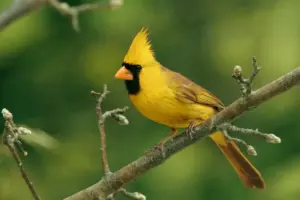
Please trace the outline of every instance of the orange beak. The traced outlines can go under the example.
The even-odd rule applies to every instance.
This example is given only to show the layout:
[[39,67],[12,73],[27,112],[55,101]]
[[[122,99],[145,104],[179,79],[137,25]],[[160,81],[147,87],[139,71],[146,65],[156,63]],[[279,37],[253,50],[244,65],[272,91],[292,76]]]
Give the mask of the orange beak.
[[125,80],[133,80],[133,76],[130,71],[125,68],[123,65],[116,73],[115,76],[115,78]]

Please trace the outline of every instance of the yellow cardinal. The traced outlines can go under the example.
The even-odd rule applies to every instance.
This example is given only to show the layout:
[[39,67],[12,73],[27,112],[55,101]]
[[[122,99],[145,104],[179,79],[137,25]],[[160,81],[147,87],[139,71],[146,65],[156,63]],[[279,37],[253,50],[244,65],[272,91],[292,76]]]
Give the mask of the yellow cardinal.
[[[131,101],[140,113],[146,117],[158,123],[163,124],[171,128],[171,135],[161,141],[160,145],[162,145],[176,133],[178,128],[187,128],[191,123],[195,124],[199,124],[213,116],[224,106],[218,98],[206,90],[182,75],[163,67],[156,59],[149,40],[147,31],[143,28],[135,37],[125,57],[121,67],[115,75],[116,78],[124,80]],[[264,180],[259,172],[242,153],[233,141],[227,141],[223,133],[220,131],[210,135],[210,137],[225,155],[244,184],[250,188],[265,188]]]

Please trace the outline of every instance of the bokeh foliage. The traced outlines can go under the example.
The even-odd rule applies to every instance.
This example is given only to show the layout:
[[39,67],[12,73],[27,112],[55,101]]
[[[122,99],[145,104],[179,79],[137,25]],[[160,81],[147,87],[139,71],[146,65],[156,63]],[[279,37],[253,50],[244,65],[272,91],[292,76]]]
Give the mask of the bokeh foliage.
[[[300,63],[300,30],[299,11],[300,1],[271,0],[259,1],[232,0],[222,1],[181,1],[177,0],[126,1],[122,8],[110,11],[87,13],[80,16],[81,32],[76,34],[71,26],[67,17],[62,16],[53,8],[45,7],[22,18],[0,33],[0,106],[8,108],[14,114],[16,123],[21,123],[34,128],[38,132],[42,131],[54,138],[58,144],[53,148],[25,145],[30,155],[23,160],[43,200],[61,199],[96,182],[101,177],[100,152],[100,139],[97,129],[94,100],[89,94],[90,90],[102,91],[102,84],[106,83],[112,92],[104,104],[106,109],[130,105],[123,83],[113,78],[114,73],[119,67],[133,36],[144,26],[149,28],[156,55],[160,62],[169,68],[180,72],[213,92],[228,105],[240,95],[238,86],[231,77],[232,66],[240,64],[246,73],[251,73],[251,56],[255,55],[263,68],[255,82],[255,87],[261,86],[294,68]],[[235,123],[240,126],[258,128],[263,131],[275,133],[282,138],[282,145],[270,145],[256,138],[247,138],[249,142],[255,146],[260,155],[250,158],[263,174],[267,183],[267,189],[263,191],[245,189],[218,149],[208,140],[201,141],[176,155],[159,167],[153,170],[127,186],[128,190],[142,192],[150,199],[176,200],[187,199],[197,199],[214,200],[218,199],[245,200],[261,199],[276,200],[295,200],[300,198],[299,172],[300,160],[299,87],[269,101],[238,119]],[[135,159],[169,133],[168,128],[145,119],[133,108],[127,114],[130,121],[130,126],[118,126],[111,119],[106,123],[108,144],[108,154],[111,167],[114,171]],[[31,199],[30,193],[20,176],[14,162],[5,148],[0,146],[0,199],[8,200],[23,199]],[[4,0],[0,7],[1,11],[10,4],[10,0]],[[77,1],[69,1],[72,5],[93,0]]]

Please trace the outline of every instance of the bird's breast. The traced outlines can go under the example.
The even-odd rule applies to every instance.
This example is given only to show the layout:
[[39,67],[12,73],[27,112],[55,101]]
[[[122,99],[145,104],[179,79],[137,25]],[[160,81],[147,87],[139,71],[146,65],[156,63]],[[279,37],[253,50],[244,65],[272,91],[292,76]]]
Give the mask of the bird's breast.
[[204,106],[193,104],[183,104],[176,99],[174,94],[171,89],[166,88],[162,87],[152,91],[141,90],[138,95],[129,95],[130,99],[135,107],[141,114],[150,119],[158,123],[166,125],[170,127],[179,128],[183,128],[188,127],[191,122],[201,122],[209,117],[210,115],[207,109],[210,109]]
[[[139,75],[139,83],[140,89],[138,93],[134,94],[129,94],[130,99],[135,107],[141,114],[150,119],[156,122],[175,128],[183,128],[188,127],[191,122],[195,123],[200,123],[209,118],[216,112],[212,107],[205,105],[194,103],[189,102],[191,101],[183,101],[182,99],[178,99],[178,92],[172,85],[166,74],[162,69],[154,68],[150,67],[148,68],[144,68]],[[183,98],[185,98],[183,94]]]
[[152,91],[151,93],[147,93],[142,90],[141,91],[138,95],[130,95],[130,98],[133,104],[141,114],[150,119],[156,122],[170,126],[179,123],[180,110],[176,104],[175,106],[173,101],[171,101],[172,97],[172,94],[168,94],[167,95],[168,91],[163,92],[157,91]]

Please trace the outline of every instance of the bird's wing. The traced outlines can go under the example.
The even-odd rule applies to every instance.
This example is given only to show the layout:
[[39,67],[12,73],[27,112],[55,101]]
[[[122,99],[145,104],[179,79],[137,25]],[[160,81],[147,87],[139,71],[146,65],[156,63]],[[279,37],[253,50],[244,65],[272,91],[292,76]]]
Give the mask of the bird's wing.
[[162,68],[163,73],[166,73],[167,78],[169,87],[171,87],[175,94],[176,99],[184,103],[188,104],[192,104],[196,103],[197,104],[206,105],[215,108],[216,110],[220,110],[225,107],[224,106],[223,104],[218,98],[208,91],[195,83],[189,79],[180,74],[163,67]]

